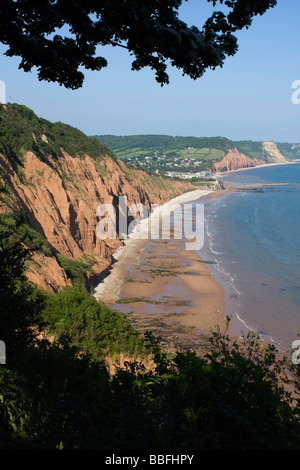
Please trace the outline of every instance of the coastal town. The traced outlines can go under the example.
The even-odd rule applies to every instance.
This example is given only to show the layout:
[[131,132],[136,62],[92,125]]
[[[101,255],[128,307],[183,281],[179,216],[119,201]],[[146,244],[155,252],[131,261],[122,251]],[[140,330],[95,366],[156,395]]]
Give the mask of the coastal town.
[[213,176],[212,171],[204,170],[204,166],[203,161],[193,157],[180,158],[175,154],[161,154],[156,150],[153,155],[149,156],[139,155],[141,156],[129,156],[122,159],[129,166],[141,166],[147,171],[156,172],[154,173],[173,178],[188,179],[197,178],[209,178]]

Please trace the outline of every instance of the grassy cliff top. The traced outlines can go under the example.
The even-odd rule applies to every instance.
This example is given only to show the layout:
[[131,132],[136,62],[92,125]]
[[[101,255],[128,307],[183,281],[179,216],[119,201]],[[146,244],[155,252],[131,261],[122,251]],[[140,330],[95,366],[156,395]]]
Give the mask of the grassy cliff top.
[[32,151],[38,156],[56,155],[59,158],[62,154],[61,148],[71,156],[81,158],[86,154],[95,159],[101,157],[108,156],[115,159],[113,152],[105,145],[95,138],[89,137],[79,130],[69,125],[60,122],[52,123],[44,119],[39,117],[30,109],[23,105],[9,103],[5,105],[0,105],[0,152],[4,154],[10,161],[21,164],[24,156],[27,151]]

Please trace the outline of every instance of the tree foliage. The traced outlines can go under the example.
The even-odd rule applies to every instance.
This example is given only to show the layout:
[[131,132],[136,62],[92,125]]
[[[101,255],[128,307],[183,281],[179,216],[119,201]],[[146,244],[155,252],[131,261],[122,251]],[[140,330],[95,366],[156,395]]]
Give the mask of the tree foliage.
[[7,46],[6,56],[21,56],[20,68],[27,72],[37,67],[39,79],[58,83],[68,88],[75,89],[82,86],[84,75],[80,69],[100,70],[107,66],[107,59],[98,55],[97,46],[119,46],[125,48],[133,56],[132,69],[139,70],[147,66],[154,70],[157,82],[163,85],[169,82],[167,67],[168,62],[193,79],[200,78],[208,68],[214,69],[223,65],[226,57],[234,55],[238,49],[236,32],[250,26],[254,16],[263,14],[270,8],[276,5],[276,0],[206,0],[214,6],[219,6],[227,12],[215,10],[205,22],[201,30],[194,26],[189,26],[179,18],[179,9],[183,0],[75,0],[3,0],[0,5],[0,42]]
[[9,349],[10,360],[14,361],[23,349],[34,341],[34,327],[39,324],[40,312],[44,299],[43,293],[32,285],[28,283],[25,274],[25,266],[30,256],[29,252],[24,246],[24,241],[29,239],[28,233],[22,231],[23,227],[21,220],[17,221],[15,226],[10,225],[5,218],[1,215],[0,224],[0,306],[1,304],[0,338],[6,344]]
[[[7,227],[2,223],[0,248],[1,274],[0,281],[1,319],[0,338],[6,341],[8,356],[7,365],[0,365],[0,449],[32,449],[36,450],[47,449],[121,451],[186,451],[231,449],[238,450],[300,450],[299,399],[299,366],[279,356],[276,347],[262,344],[254,334],[234,341],[225,334],[217,330],[211,333],[211,346],[206,355],[200,356],[191,351],[178,352],[172,356],[161,350],[158,340],[149,332],[143,338],[130,326],[125,318],[94,299],[80,288],[69,288],[59,294],[47,295],[37,294],[33,285],[26,282],[23,267],[29,253],[20,244],[19,234],[14,236],[12,223]],[[110,376],[103,360],[108,351],[115,352],[120,350],[131,353],[145,351],[154,366],[148,369],[134,359]],[[29,334],[35,325],[46,325],[61,341],[52,343]],[[289,381],[293,395],[285,387],[285,381]]]
[[103,359],[106,355],[117,356],[122,353],[132,357],[138,356],[142,357],[147,354],[147,349],[142,335],[130,325],[126,316],[117,311],[110,308],[87,293],[84,288],[77,286],[73,288],[65,287],[60,293],[49,296],[42,314],[43,320],[47,326],[55,335],[58,341],[66,341],[71,345],[83,350],[98,359]]

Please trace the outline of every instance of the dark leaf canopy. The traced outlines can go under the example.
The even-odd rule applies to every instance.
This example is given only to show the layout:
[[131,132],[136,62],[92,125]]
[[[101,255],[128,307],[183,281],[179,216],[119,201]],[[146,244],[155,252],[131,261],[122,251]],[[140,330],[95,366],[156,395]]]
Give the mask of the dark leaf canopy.
[[[98,55],[98,46],[117,46],[125,48],[133,57],[132,70],[140,70],[146,66],[154,70],[157,82],[163,85],[169,83],[166,65],[174,66],[193,79],[201,77],[206,70],[222,66],[226,57],[234,55],[238,49],[235,32],[250,26],[254,16],[263,14],[270,8],[276,5],[276,0],[206,0],[215,7],[214,13],[207,20],[201,30],[194,26],[189,26],[179,19],[179,8],[184,0],[0,0],[0,42],[7,46],[6,55],[21,57],[19,67],[27,72],[36,66],[39,80],[59,83],[67,88],[76,89],[82,86],[84,75],[81,69],[100,70],[107,65],[107,59]],[[217,7],[221,7],[225,11],[217,11]]]

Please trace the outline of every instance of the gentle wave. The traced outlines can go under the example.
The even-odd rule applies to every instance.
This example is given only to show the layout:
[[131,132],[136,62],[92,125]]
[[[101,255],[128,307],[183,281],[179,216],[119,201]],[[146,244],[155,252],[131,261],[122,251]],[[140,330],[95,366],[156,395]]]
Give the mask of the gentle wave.
[[[206,243],[200,256],[213,260],[212,271],[225,288],[229,302],[228,313],[233,312],[237,322],[249,330],[255,331],[265,341],[287,348],[295,338],[295,331],[300,330],[300,290],[299,279],[300,249],[299,244],[300,236],[300,164],[250,169],[235,174],[229,178],[236,186],[248,184],[264,183],[273,185],[262,187],[260,191],[232,193],[208,202],[205,209]],[[275,186],[283,181],[288,184]]]

